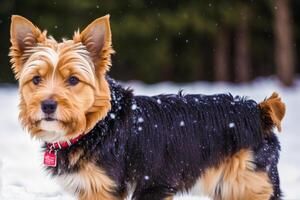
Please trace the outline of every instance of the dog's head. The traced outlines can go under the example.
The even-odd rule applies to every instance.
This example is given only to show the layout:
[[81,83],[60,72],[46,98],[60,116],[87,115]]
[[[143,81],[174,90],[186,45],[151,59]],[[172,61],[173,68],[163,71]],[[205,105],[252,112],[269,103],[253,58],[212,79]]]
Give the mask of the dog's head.
[[111,64],[111,55],[113,52],[111,45],[111,34],[109,20],[109,16],[105,16],[96,20],[89,25],[81,32],[75,32],[72,40],[65,40],[58,42],[51,37],[48,37],[46,31],[42,32],[28,20],[20,16],[12,16],[11,29],[11,41],[12,45],[10,51],[12,66],[15,76],[19,81],[20,103],[20,113],[19,117],[24,127],[29,130],[32,136],[48,142],[63,141],[73,138],[83,133],[87,133],[94,125],[106,115],[110,108],[110,93],[109,86],[105,78],[105,75]]

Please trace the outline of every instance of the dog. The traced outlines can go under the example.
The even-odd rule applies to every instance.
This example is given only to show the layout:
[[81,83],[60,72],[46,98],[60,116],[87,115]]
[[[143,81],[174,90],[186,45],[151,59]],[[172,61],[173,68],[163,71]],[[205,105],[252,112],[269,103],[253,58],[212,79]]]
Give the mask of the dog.
[[179,193],[199,191],[215,200],[278,200],[282,198],[277,167],[279,157],[280,145],[273,128],[281,129],[281,122],[285,114],[285,105],[281,100],[277,93],[259,103],[244,97],[234,97],[229,94],[207,95],[178,93],[178,94],[151,96],[135,96],[132,90],[123,87],[106,74],[111,65],[112,43],[109,15],[97,19],[87,26],[82,32],[76,31],[72,40],[65,39],[59,42],[21,16],[13,15],[11,26],[11,44],[10,52],[12,68],[19,83],[20,105],[20,121],[32,136],[43,141],[44,160],[45,168],[63,187],[81,200],[119,200],[127,198],[129,194],[133,200],[170,200]]

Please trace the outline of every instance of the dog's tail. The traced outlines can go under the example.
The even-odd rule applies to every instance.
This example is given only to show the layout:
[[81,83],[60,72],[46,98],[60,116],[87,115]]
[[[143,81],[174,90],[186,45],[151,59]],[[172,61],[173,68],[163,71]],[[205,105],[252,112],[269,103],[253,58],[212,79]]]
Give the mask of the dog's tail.
[[260,111],[261,122],[264,134],[268,134],[271,133],[273,128],[277,126],[278,131],[281,132],[281,122],[285,114],[286,109],[284,104],[279,96],[276,92],[272,92],[274,93],[269,98],[258,104]]

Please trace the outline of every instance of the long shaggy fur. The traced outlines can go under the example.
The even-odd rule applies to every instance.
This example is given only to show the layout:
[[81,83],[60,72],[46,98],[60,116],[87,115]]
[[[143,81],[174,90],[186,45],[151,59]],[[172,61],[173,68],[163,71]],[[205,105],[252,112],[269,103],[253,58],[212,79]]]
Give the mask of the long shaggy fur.
[[[279,143],[274,134],[267,138],[263,138],[263,130],[261,126],[260,116],[261,112],[257,104],[252,100],[225,94],[208,96],[202,95],[184,95],[180,93],[176,95],[160,95],[151,97],[145,96],[134,96],[130,90],[124,89],[114,81],[108,78],[110,86],[112,108],[104,120],[99,121],[97,125],[82,139],[76,144],[67,149],[58,151],[58,168],[48,168],[54,176],[77,173],[87,160],[98,164],[117,185],[112,189],[114,195],[120,198],[128,192],[128,185],[136,185],[133,199],[162,199],[179,192],[188,191],[204,173],[206,169],[220,165],[226,158],[230,157],[243,149],[251,149],[254,153],[254,163],[258,170],[265,171],[271,169],[268,174],[273,184],[276,198],[280,196],[279,182],[276,165],[278,160]],[[81,157],[74,163],[70,163],[70,153],[82,151]]]

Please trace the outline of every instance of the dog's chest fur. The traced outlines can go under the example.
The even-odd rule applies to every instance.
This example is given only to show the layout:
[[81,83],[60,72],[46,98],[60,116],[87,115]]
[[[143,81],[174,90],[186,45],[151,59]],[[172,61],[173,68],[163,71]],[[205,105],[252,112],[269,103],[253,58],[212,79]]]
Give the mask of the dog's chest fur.
[[113,180],[112,180],[107,176],[105,171],[101,170],[101,168],[92,163],[88,162],[84,164],[80,170],[75,173],[58,175],[56,178],[60,184],[64,187],[66,191],[69,191],[70,193],[85,196],[91,196],[95,195],[95,191],[97,191],[99,196],[111,196],[111,194],[113,190],[116,186]]
[[84,179],[80,174],[76,173],[73,174],[69,174],[59,175],[55,177],[55,178],[60,185],[67,191],[71,194],[75,194],[79,192],[77,191],[84,189],[86,184],[87,185],[90,184],[85,181],[88,181]]

